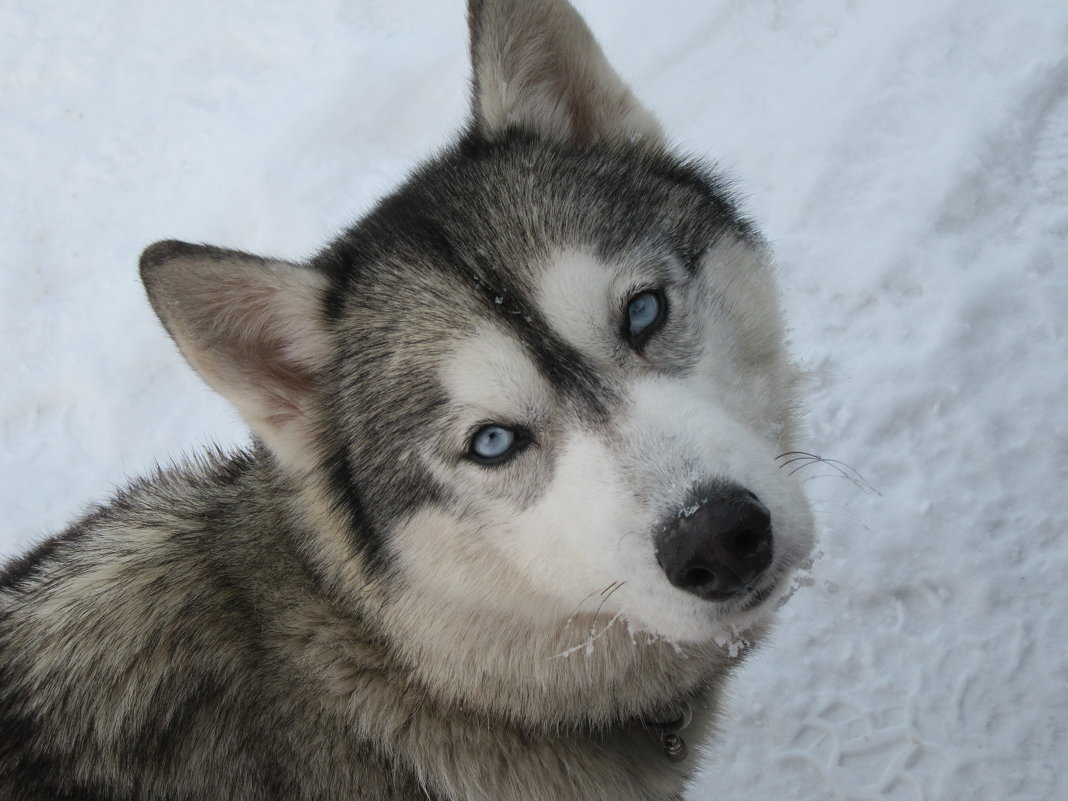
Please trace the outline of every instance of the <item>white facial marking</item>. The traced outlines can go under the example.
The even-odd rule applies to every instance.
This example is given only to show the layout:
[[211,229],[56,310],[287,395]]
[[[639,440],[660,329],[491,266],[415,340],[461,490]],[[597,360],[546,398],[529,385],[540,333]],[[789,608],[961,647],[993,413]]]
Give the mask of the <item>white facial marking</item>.
[[527,417],[543,412],[552,402],[551,389],[520,344],[513,336],[491,326],[482,326],[470,337],[463,341],[445,362],[441,376],[442,382],[456,408],[462,409],[471,423],[487,420],[524,423]]
[[629,279],[618,270],[612,270],[592,254],[577,250],[566,250],[553,257],[540,279],[536,301],[543,315],[559,336],[580,351],[589,355],[609,356],[613,342],[609,334],[618,328],[613,300]]
[[538,502],[525,511],[503,535],[507,538],[507,548],[525,573],[541,586],[550,587],[570,603],[578,604],[588,595],[605,587],[620,578],[625,566],[617,557],[617,540],[624,532],[623,522],[639,513],[640,509],[616,465],[615,456],[598,437],[582,432],[573,432],[557,453],[551,485]]

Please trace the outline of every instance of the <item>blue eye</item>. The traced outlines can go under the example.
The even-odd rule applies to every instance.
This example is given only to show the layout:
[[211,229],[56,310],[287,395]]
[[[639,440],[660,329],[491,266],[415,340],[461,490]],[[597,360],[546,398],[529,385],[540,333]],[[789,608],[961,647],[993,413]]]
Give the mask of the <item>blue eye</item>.
[[659,328],[663,321],[666,309],[666,302],[660,290],[648,290],[635,295],[629,300],[626,310],[626,337],[636,350],[640,350],[648,338]]
[[514,429],[494,424],[481,426],[471,439],[468,454],[470,458],[482,464],[491,465],[499,464],[509,459],[528,445],[531,437],[523,429]]
[[632,299],[628,305],[628,316],[631,333],[636,334],[653,324],[659,316],[660,306],[659,300],[653,292],[645,292]]

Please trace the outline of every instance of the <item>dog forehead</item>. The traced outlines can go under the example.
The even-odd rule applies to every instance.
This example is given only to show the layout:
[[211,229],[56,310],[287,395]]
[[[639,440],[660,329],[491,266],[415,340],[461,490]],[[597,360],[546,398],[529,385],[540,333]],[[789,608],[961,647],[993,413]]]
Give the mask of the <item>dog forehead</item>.
[[562,338],[584,353],[597,352],[603,349],[598,339],[603,337],[603,332],[612,325],[614,311],[611,299],[619,293],[621,284],[627,282],[627,275],[613,270],[592,251],[576,249],[562,249],[550,256],[538,280],[535,301],[546,320]]
[[600,363],[618,360],[619,332],[623,325],[627,300],[637,292],[670,284],[682,284],[691,277],[670,248],[651,240],[634,246],[626,251],[607,254],[588,248],[559,248],[548,258],[537,278],[533,299],[540,313],[558,336],[579,351]]
[[534,409],[543,409],[553,400],[553,389],[535,363],[530,354],[514,334],[488,322],[480,325],[443,356],[439,365],[439,379],[452,401],[464,407],[490,416],[503,415],[519,416]]

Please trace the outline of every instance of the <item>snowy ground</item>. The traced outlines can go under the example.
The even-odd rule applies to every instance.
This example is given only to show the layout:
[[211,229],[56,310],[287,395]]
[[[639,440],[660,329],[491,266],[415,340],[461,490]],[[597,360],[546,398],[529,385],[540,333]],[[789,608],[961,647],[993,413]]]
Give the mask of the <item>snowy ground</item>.
[[[739,178],[780,257],[795,348],[811,370],[811,451],[852,464],[865,480],[844,480],[834,464],[805,468],[824,529],[810,584],[785,608],[779,635],[744,668],[733,691],[724,735],[691,799],[1068,799],[1068,502],[1068,5],[1061,0],[751,0],[582,0],[579,4],[618,69],[686,149],[716,157]],[[136,277],[138,251],[154,239],[178,236],[299,259],[345,225],[458,126],[466,111],[466,50],[460,0],[207,0],[14,3],[0,3],[0,509],[0,553],[13,552],[59,526],[128,475],[212,440],[243,440],[235,413],[200,384],[155,323]]]

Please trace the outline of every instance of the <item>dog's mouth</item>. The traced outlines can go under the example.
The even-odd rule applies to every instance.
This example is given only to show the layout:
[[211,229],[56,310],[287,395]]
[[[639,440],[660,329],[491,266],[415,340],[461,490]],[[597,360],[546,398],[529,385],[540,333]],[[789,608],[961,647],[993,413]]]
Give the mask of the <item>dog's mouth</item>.
[[739,611],[751,611],[763,605],[770,599],[777,594],[780,584],[778,576],[774,576],[770,581],[763,582],[758,586],[747,588],[740,598],[741,602],[739,606]]
[[711,602],[719,617],[728,618],[735,615],[759,612],[769,612],[778,607],[774,602],[781,596],[789,574],[788,570],[777,569],[761,575],[760,580],[751,582],[730,598]]

